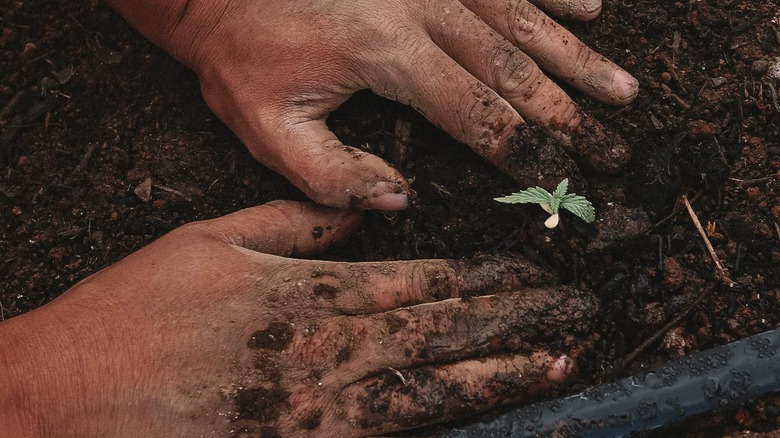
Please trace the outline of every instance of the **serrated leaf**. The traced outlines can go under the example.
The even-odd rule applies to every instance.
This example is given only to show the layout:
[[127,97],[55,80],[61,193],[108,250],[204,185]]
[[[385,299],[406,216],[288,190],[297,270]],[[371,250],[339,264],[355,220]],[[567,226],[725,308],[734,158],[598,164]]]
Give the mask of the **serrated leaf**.
[[552,194],[552,198],[550,202],[550,207],[553,214],[558,212],[560,207],[561,201],[565,195],[568,188],[568,178],[564,178],[558,185]]
[[588,223],[595,221],[595,210],[591,202],[582,196],[574,194],[569,194],[564,196],[561,200],[560,206],[576,215]]
[[552,194],[552,196],[560,199],[563,198],[566,193],[568,189],[568,178],[564,178],[558,185]]
[[499,202],[515,204],[518,203],[550,203],[552,196],[548,191],[540,187],[534,187],[507,196],[495,198],[493,199]]

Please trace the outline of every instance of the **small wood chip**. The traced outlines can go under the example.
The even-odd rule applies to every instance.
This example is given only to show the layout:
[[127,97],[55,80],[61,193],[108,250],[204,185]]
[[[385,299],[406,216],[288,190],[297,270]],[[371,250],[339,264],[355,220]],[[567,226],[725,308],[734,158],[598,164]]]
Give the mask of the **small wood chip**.
[[145,203],[151,201],[151,194],[152,182],[150,177],[148,177],[134,189],[134,192],[139,199]]

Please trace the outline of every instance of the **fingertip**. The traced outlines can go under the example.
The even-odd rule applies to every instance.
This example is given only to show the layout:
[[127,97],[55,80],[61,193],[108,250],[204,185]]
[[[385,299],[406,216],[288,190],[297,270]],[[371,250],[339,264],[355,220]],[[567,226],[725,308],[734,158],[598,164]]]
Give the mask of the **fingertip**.
[[[331,132],[318,125],[312,125],[309,129],[303,130],[290,142],[302,145],[299,151],[305,151],[288,158],[280,172],[286,176],[312,200],[319,204],[342,209],[355,210],[367,210],[371,209],[392,211],[407,208],[409,187],[405,178],[382,158],[353,147],[345,145],[335,138]],[[312,144],[320,146],[311,147]]]
[[379,181],[370,191],[367,199],[369,208],[378,210],[389,211],[404,210],[408,205],[408,197],[407,192],[401,184],[395,182]]
[[547,370],[546,377],[551,383],[561,384],[568,380],[572,375],[574,371],[574,363],[571,358],[565,355],[561,355],[559,358],[550,358],[550,359],[547,365]]
[[602,0],[581,0],[577,1],[567,0],[538,0],[534,2],[542,9],[559,18],[571,21],[583,22],[593,20],[601,13],[602,7]]
[[594,19],[601,13],[602,7],[602,0],[582,0],[579,8],[575,10],[569,19],[573,21],[582,21],[580,22],[590,21]]
[[614,95],[617,101],[616,103],[620,105],[624,105],[628,104],[634,100],[638,93],[639,85],[638,80],[622,69],[617,69],[613,75],[611,87]]

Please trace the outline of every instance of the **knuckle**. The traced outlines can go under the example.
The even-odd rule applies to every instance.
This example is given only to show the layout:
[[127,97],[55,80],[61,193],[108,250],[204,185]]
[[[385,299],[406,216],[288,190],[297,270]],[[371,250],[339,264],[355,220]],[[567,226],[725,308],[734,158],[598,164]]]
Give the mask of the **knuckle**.
[[183,241],[190,241],[203,238],[205,236],[213,237],[213,226],[212,226],[214,219],[210,220],[203,220],[187,223],[180,226],[168,233],[167,237],[171,239],[177,239]]
[[519,99],[525,101],[532,99],[542,87],[546,80],[545,76],[535,63],[527,56],[515,48],[504,47],[496,48],[494,58],[497,64],[503,67],[496,70],[496,76],[495,81],[498,94],[508,99]]
[[441,301],[458,295],[458,287],[455,273],[452,268],[444,264],[426,262],[421,263],[417,263],[413,265],[411,278],[412,282],[410,289],[415,294],[414,298],[419,297],[420,301],[430,300],[437,301]]
[[509,133],[516,124],[515,112],[509,104],[497,94],[482,83],[476,82],[468,87],[468,89],[462,98],[460,107],[464,110],[462,117],[466,141],[484,155],[491,153]]
[[541,34],[540,30],[547,21],[532,4],[525,0],[517,1],[515,8],[511,10],[508,16],[508,20],[511,37],[517,43],[524,46],[531,45]]

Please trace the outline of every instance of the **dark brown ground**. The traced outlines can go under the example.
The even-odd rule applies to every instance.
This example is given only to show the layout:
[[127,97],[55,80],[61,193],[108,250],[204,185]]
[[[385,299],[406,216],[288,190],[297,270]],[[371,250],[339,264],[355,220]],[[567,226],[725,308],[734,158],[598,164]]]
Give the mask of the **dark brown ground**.
[[[602,302],[602,318],[596,323],[600,340],[586,356],[575,390],[700,350],[777,327],[780,322],[780,114],[778,82],[766,70],[780,55],[780,15],[777,0],[667,1],[607,0],[602,16],[592,24],[569,26],[585,41],[626,68],[640,80],[642,90],[635,103],[623,109],[607,107],[578,96],[587,111],[634,146],[635,156],[624,174],[612,179],[585,172],[594,189],[618,186],[619,200],[632,207],[641,207],[657,225],[648,234],[591,257],[584,252],[593,230],[568,215],[554,232],[543,230],[544,213],[537,207],[500,205],[491,199],[521,189],[407,108],[364,94],[358,96],[330,119],[343,141],[381,155],[400,167],[418,196],[409,211],[391,215],[370,214],[358,236],[328,257],[355,261],[438,257],[469,258],[480,252],[525,255],[555,273],[566,283],[595,291]],[[183,223],[216,216],[275,199],[303,199],[302,195],[281,178],[253,161],[238,140],[212,115],[200,97],[196,77],[138,35],[102,3],[17,0],[0,4],[0,315],[6,319],[41,306],[84,277],[112,263]],[[778,430],[780,399],[773,398],[686,426],[689,436],[715,436],[742,431]],[[730,288],[717,278],[713,263],[685,208],[675,201],[687,193],[715,249],[738,286]],[[645,349],[622,372],[617,368],[633,350],[688,308],[680,322]],[[398,120],[410,121],[411,135],[404,155],[395,147],[394,132]],[[151,200],[143,202],[134,190],[151,177]]]

